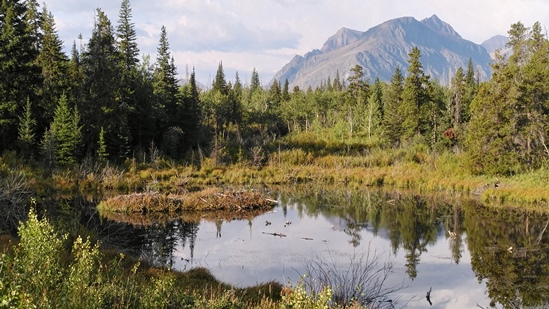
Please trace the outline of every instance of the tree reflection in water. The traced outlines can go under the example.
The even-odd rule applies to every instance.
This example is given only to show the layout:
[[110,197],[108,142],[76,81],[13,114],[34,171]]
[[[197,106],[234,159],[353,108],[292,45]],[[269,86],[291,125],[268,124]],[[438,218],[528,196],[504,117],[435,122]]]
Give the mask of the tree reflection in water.
[[549,298],[549,260],[547,255],[549,248],[549,237],[547,228],[549,221],[549,215],[518,210],[507,210],[470,205],[464,208],[464,225],[467,231],[468,247],[471,254],[472,267],[479,281],[485,279],[489,296],[494,304],[499,303],[506,307],[517,308],[546,305]]
[[[404,251],[406,273],[412,280],[418,277],[418,266],[424,253],[438,241],[448,241],[452,263],[459,264],[466,249],[471,255],[471,267],[479,283],[485,281],[488,294],[493,305],[515,308],[546,305],[549,298],[549,214],[485,207],[475,202],[449,197],[428,197],[405,193],[364,190],[346,188],[340,189],[307,186],[277,189],[273,191],[279,198],[285,219],[290,206],[298,217],[316,217],[337,218],[350,246],[359,247],[366,229],[375,236],[388,238],[392,252],[395,257],[400,249]],[[156,264],[174,265],[174,250],[177,245],[190,248],[190,261],[193,257],[200,224],[199,220],[189,221],[179,220],[140,227],[125,226],[120,223],[103,222],[104,228],[96,228],[99,237],[105,245],[121,244],[131,251],[136,252]],[[217,237],[221,237],[226,220],[216,220]],[[248,221],[251,239],[252,227],[252,218],[240,218]]]

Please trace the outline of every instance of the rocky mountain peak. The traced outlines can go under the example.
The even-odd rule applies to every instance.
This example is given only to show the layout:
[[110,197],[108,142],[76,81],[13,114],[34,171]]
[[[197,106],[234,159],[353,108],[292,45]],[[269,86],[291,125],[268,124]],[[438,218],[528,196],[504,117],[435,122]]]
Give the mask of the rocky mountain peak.
[[363,32],[346,28],[341,28],[325,42],[323,46],[320,50],[323,52],[328,52],[345,46],[358,40],[362,36]]
[[430,17],[422,20],[421,23],[433,30],[433,31],[445,33],[461,38],[461,36],[455,31],[451,25],[443,21],[435,14]]

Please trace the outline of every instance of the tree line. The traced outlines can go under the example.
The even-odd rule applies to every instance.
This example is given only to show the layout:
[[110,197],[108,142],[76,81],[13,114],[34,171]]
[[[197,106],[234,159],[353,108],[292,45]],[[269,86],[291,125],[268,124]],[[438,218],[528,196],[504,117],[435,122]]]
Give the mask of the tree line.
[[263,153],[272,142],[287,134],[309,133],[318,138],[361,143],[367,147],[417,147],[435,151],[450,151],[461,155],[470,171],[477,174],[513,174],[543,167],[549,156],[547,142],[549,131],[547,119],[549,104],[549,43],[538,22],[529,28],[517,21],[509,31],[511,56],[497,55],[493,65],[493,76],[489,81],[478,83],[471,59],[466,68],[457,69],[449,87],[444,87],[424,73],[418,48],[411,49],[407,69],[396,68],[389,82],[365,80],[362,66],[352,67],[344,79],[337,73],[316,89],[289,89],[289,81],[275,81],[265,88],[261,86],[258,72],[254,69],[249,84],[240,80],[238,72],[231,83],[227,81],[221,61],[210,89],[198,89],[194,69],[186,74],[186,82],[181,85],[169,44],[166,28],[161,28],[156,60],[144,55],[141,59],[129,0],[122,0],[117,22],[114,26],[102,10],[97,8],[92,35],[86,44],[73,42],[70,55],[66,55],[57,33],[54,18],[45,5],[41,8],[35,0],[5,0],[0,3],[0,151],[15,150],[28,159],[37,159],[49,166],[68,166],[88,157],[101,161],[121,162],[157,147],[164,155],[179,160],[192,161],[196,153],[210,156],[218,163],[234,163],[245,159],[261,162]]

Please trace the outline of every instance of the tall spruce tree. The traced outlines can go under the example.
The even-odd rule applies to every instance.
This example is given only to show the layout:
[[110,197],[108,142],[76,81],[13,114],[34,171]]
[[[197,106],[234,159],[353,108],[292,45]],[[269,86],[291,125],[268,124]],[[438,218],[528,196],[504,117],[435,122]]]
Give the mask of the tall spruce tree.
[[97,137],[102,126],[104,129],[109,153],[118,153],[119,143],[117,140],[119,129],[118,109],[120,102],[119,93],[120,83],[120,73],[118,63],[119,53],[116,47],[113,28],[110,21],[106,15],[101,9],[97,9],[97,13],[96,20],[93,32],[86,49],[82,56],[82,64],[84,76],[84,89],[86,89],[83,100],[78,101],[80,110],[84,120],[84,140],[90,153],[94,153],[97,148]]
[[369,85],[364,79],[363,67],[357,64],[355,67],[351,68],[351,74],[348,78],[349,85],[346,90],[347,96],[346,95],[345,105],[347,112],[347,119],[349,126],[349,138],[353,137],[357,126],[362,122],[369,93]]
[[[50,13],[44,5],[42,12],[42,20],[41,25],[42,33],[41,48],[37,58],[37,62],[41,69],[42,73],[43,83],[40,94],[41,95],[39,107],[40,127],[44,127],[52,121],[55,108],[62,94],[69,90],[68,58],[63,51],[63,42],[59,39],[56,28],[54,18],[51,12]],[[70,98],[70,101],[75,101],[75,98]]]
[[176,122],[175,115],[177,115],[178,96],[177,73],[173,58],[171,55],[169,45],[166,28],[162,25],[161,29],[159,45],[157,49],[157,58],[154,77],[154,93],[160,106],[159,113],[160,111],[158,127],[161,132],[166,130],[169,126],[174,126]]
[[461,127],[463,122],[464,115],[465,85],[463,70],[460,66],[456,72],[456,73],[451,82],[451,86],[450,91],[451,94],[450,99],[450,105],[448,109],[450,116],[451,121],[450,122],[455,132],[457,133],[461,131]]
[[382,84],[378,77],[371,88],[370,94],[367,101],[367,135],[369,140],[373,135],[378,136],[380,135],[382,129],[383,111],[383,107],[382,99],[383,93],[382,88]]
[[201,113],[199,92],[197,87],[195,70],[194,67],[190,76],[189,81],[182,89],[183,93],[183,114],[179,116],[183,121],[182,128],[185,135],[184,140],[184,151],[198,144],[200,137],[199,135],[201,119]]
[[54,157],[57,164],[64,165],[69,165],[76,162],[78,152],[82,142],[82,128],[80,125],[80,116],[76,106],[72,109],[69,107],[67,99],[65,95],[62,95],[54,114],[54,119],[51,125],[49,134],[51,134],[54,146]]
[[41,84],[40,69],[36,64],[36,58],[38,53],[36,37],[30,32],[33,28],[26,22],[27,8],[24,2],[16,0],[1,0],[0,5],[0,101],[0,150],[14,147],[17,136],[17,120],[24,108],[27,98],[34,102],[37,96],[37,91]]
[[402,95],[404,84],[404,78],[399,67],[397,67],[392,76],[391,80],[382,97],[383,99],[383,106],[384,114],[383,121],[385,130],[385,134],[391,146],[392,145],[397,145],[400,141],[402,134],[402,124],[404,117],[401,112]]
[[118,137],[119,157],[124,159],[130,156],[133,137],[131,132],[135,129],[130,126],[135,124],[131,123],[129,119],[135,117],[135,112],[136,102],[135,94],[137,74],[137,68],[139,51],[136,40],[137,38],[132,20],[132,13],[129,0],[123,0],[120,8],[118,24],[116,33],[118,50],[120,53],[119,65],[120,75],[120,88],[118,89],[120,100],[117,113],[119,126],[117,130]]
[[32,107],[31,103],[29,99],[27,99],[27,103],[24,109],[23,114],[19,117],[19,121],[18,136],[19,147],[24,157],[29,158],[33,156],[34,144],[36,140],[36,121],[32,114]]
[[253,93],[259,89],[261,88],[260,80],[259,75],[255,68],[254,68],[251,75],[250,92]]
[[420,59],[421,55],[420,50],[415,46],[410,53],[408,73],[404,83],[402,95],[402,102],[399,113],[403,115],[402,134],[402,139],[409,139],[416,135],[424,135],[428,127],[428,111],[425,110],[428,105],[429,100],[427,91],[428,83],[428,77],[424,73]]

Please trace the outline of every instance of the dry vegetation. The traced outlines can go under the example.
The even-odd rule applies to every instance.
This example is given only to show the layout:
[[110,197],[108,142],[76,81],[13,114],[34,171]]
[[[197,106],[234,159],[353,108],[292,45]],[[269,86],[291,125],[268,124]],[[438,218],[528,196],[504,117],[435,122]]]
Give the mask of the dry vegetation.
[[[178,195],[173,194],[151,193],[135,193],[127,195],[120,195],[108,198],[98,205],[98,209],[103,212],[115,212],[114,218],[119,214],[125,215],[138,214],[154,214],[156,220],[169,215],[173,219],[173,214],[187,214],[190,212],[210,212],[214,211],[218,212],[225,217],[237,218],[242,217],[262,211],[269,210],[276,205],[276,201],[268,198],[259,192],[242,190],[238,191],[233,191],[216,188],[209,188],[195,192],[190,192]],[[151,219],[144,219],[144,223]]]

